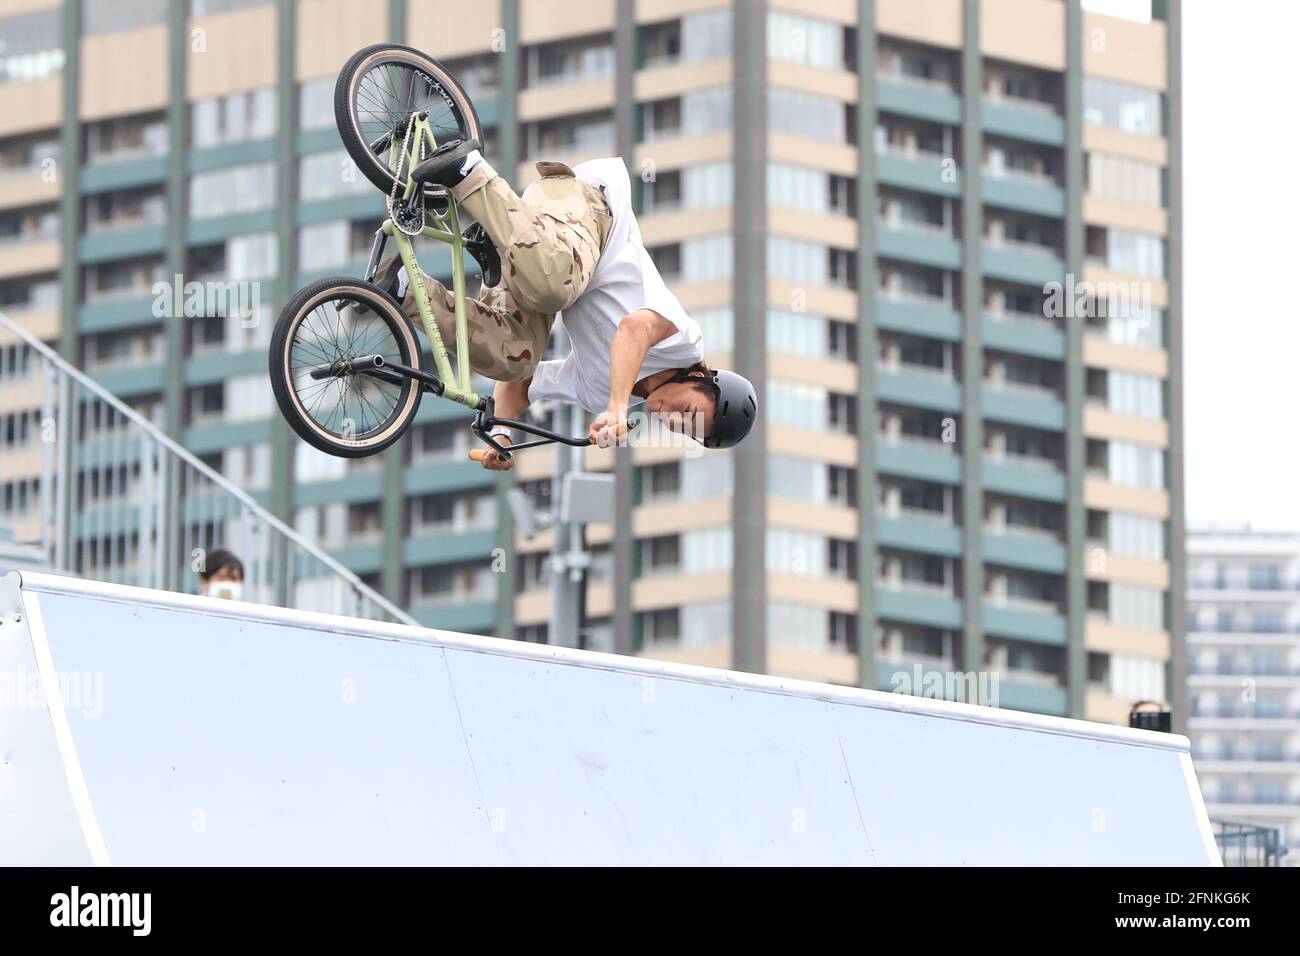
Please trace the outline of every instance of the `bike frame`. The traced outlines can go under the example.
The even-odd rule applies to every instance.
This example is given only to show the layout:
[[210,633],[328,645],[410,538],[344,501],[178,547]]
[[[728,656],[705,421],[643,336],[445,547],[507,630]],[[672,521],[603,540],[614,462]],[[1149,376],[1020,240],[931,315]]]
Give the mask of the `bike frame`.
[[[495,417],[492,396],[480,396],[472,389],[465,287],[464,243],[456,203],[448,193],[445,210],[429,209],[435,224],[423,226],[419,236],[446,243],[451,248],[455,330],[455,367],[436,321],[424,282],[414,281],[410,285],[437,370],[436,377],[425,370],[388,363],[365,368],[366,358],[353,361],[355,371],[378,375],[395,373],[417,381],[425,390],[470,408],[476,413],[470,428],[481,440],[498,452],[502,460],[509,460],[513,451],[557,442],[576,447],[590,444],[589,439],[565,436],[533,424]],[[413,170],[425,142],[433,150],[438,146],[425,114],[419,114],[410,122],[410,134],[399,141],[393,137],[389,147],[389,169],[396,170],[404,164],[407,170]],[[421,276],[411,236],[399,229],[390,216],[377,231],[365,277],[368,282],[374,277],[387,241],[393,239],[408,276]],[[488,433],[499,426],[536,436],[530,440],[503,447]],[[410,204],[424,184],[416,183],[409,172],[399,199]]]

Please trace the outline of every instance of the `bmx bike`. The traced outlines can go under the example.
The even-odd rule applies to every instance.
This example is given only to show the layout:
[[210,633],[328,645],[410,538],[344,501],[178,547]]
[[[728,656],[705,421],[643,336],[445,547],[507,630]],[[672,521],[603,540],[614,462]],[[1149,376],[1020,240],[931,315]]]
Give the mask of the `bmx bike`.
[[[387,217],[376,231],[364,279],[339,275],[320,279],[298,291],[281,310],[271,338],[268,369],[277,405],[293,430],[313,447],[332,455],[353,459],[377,454],[398,440],[415,419],[424,392],[461,404],[474,412],[471,431],[507,461],[520,449],[559,442],[571,446],[588,446],[590,439],[566,436],[531,423],[495,417],[492,396],[475,394],[471,386],[466,309],[465,243],[455,202],[443,187],[417,180],[416,168],[443,140],[483,138],[473,103],[447,69],[424,53],[406,46],[379,43],[356,52],[344,65],[335,83],[335,118],[344,146],[361,173],[387,196]],[[450,249],[455,325],[454,360],[436,322],[412,246],[417,237],[444,242]],[[421,350],[416,330],[398,302],[372,281],[390,239],[405,267],[437,372],[421,368]],[[490,433],[501,426],[531,435],[531,439],[503,447]],[[473,449],[469,457],[480,460],[484,449]]]

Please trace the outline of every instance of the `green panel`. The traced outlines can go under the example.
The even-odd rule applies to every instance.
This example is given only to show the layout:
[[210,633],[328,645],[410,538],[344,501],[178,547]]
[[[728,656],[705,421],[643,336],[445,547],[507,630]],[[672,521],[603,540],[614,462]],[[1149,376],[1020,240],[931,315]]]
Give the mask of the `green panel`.
[[208,219],[188,221],[186,227],[186,244],[191,245],[199,245],[223,241],[231,237],[243,234],[273,232],[276,226],[276,214],[274,210],[265,210]]
[[298,481],[293,487],[292,504],[294,508],[313,507],[337,503],[358,503],[373,502],[381,497],[382,487],[382,471],[377,469],[348,475],[341,478],[323,481]]
[[1066,547],[1061,542],[1030,534],[1019,534],[1012,532],[998,534],[986,532],[984,536],[984,546],[985,558],[988,563],[1014,568],[1056,574],[1064,574],[1067,566]]
[[956,239],[936,234],[894,229],[877,225],[878,254],[882,257],[956,271],[961,265],[961,245]]
[[961,409],[961,386],[953,380],[934,375],[906,371],[900,372],[878,372],[876,380],[879,400],[918,407],[936,411],[958,413]]
[[1063,146],[1065,139],[1065,124],[1062,117],[1046,109],[1000,102],[996,103],[986,100],[983,104],[984,129],[988,132],[1001,136],[1054,146]]
[[409,537],[403,543],[403,559],[407,567],[483,561],[489,560],[496,545],[495,531],[490,529],[481,531],[439,534],[426,537]]
[[265,372],[267,367],[267,357],[264,351],[249,351],[240,353],[230,353],[226,352],[196,355],[186,360],[185,367],[185,382],[190,385],[203,385],[223,382],[229,377],[246,375]]
[[962,126],[962,102],[958,94],[920,85],[877,80],[879,111],[924,119],[952,126]]
[[298,226],[308,225],[343,219],[373,219],[377,229],[386,216],[384,201],[376,189],[363,194],[302,203],[297,208],[295,221]]
[[987,457],[984,462],[985,487],[990,491],[1057,503],[1065,501],[1065,476],[1059,471],[1003,461],[999,462]]
[[246,422],[223,422],[207,425],[199,425],[186,428],[183,433],[183,443],[188,450],[200,455],[222,450],[232,445],[251,444],[270,440],[272,422],[269,418],[258,421]]
[[954,673],[952,667],[940,667],[930,663],[902,661],[881,661],[878,665],[879,675],[875,689],[890,693],[903,693],[903,688],[920,691],[915,695],[931,699],[948,699],[945,692],[953,682]]
[[1065,618],[1060,613],[1040,612],[1001,607],[985,602],[984,607],[984,628],[989,635],[1015,639],[1053,646],[1065,646],[1067,631]]
[[940,195],[950,198],[958,198],[962,186],[960,170],[952,168],[950,176],[946,176],[941,160],[922,156],[911,158],[885,153],[877,153],[878,180],[882,184]]
[[329,549],[329,555],[359,575],[377,573],[380,569],[380,560],[381,546],[377,543],[348,546],[340,549]]
[[81,194],[93,194],[148,185],[162,185],[167,175],[167,159],[164,155],[145,158],[93,164],[85,166],[80,171],[81,178],[79,186]]
[[408,467],[403,480],[403,492],[407,495],[439,494],[452,491],[492,487],[496,477],[477,463],[467,459],[438,464]]
[[79,257],[82,264],[90,264],[152,254],[161,254],[165,248],[164,225],[112,229],[83,235],[79,238]]
[[985,275],[1001,280],[1036,286],[1043,286],[1050,282],[1061,282],[1064,274],[1064,263],[1056,255],[1044,255],[1007,248],[1001,248],[985,242],[983,249],[983,267]]
[[101,370],[90,373],[90,377],[119,398],[126,399],[148,394],[161,392],[163,385],[163,363],[146,365],[135,365],[119,369]]
[[1068,716],[1066,688],[1058,686],[1045,686],[1000,679],[997,686],[999,706],[1003,708],[1049,715]]
[[991,206],[1049,217],[1063,218],[1065,212],[1065,197],[1062,189],[1054,185],[1026,179],[984,176],[982,187],[986,203]]
[[892,547],[948,557],[960,557],[962,550],[962,530],[954,525],[936,520],[903,517],[899,518],[877,517],[878,543],[882,546]]
[[1041,397],[1012,389],[1001,389],[985,385],[982,392],[985,418],[1001,422],[1031,427],[1049,431],[1063,431],[1065,427],[1065,404],[1058,399]]
[[335,126],[330,126],[324,128],[309,130],[299,131],[296,140],[296,149],[298,154],[303,155],[334,151],[345,148]]
[[483,600],[428,606],[419,606],[408,609],[420,625],[431,628],[474,634],[482,634],[492,630],[495,624],[496,604],[495,600]]
[[885,587],[877,587],[877,605],[880,619],[903,622],[948,629],[959,629],[962,625],[962,602],[956,598],[929,593],[890,589]]
[[81,305],[78,309],[76,327],[83,333],[96,333],[137,327],[161,322],[162,318],[154,314],[155,300],[154,296],[134,296]]
[[881,329],[931,337],[953,342],[961,340],[961,316],[957,311],[938,306],[889,300],[877,295],[875,299],[877,314],[877,325]]
[[876,441],[877,466],[880,473],[959,486],[961,482],[961,459],[957,455],[906,443],[891,444],[881,440]]
[[276,158],[276,140],[271,139],[240,142],[206,148],[192,150],[187,157],[187,171],[191,174],[233,166],[237,166],[255,162],[269,162]]
[[983,336],[986,348],[1051,360],[1064,361],[1066,352],[1066,337],[1060,330],[1044,323],[990,316],[987,312],[984,316]]

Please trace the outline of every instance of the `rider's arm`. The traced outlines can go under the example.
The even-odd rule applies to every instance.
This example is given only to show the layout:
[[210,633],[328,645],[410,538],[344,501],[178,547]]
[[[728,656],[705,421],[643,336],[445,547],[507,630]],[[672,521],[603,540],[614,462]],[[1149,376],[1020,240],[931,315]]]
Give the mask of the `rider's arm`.
[[636,383],[647,352],[656,344],[676,334],[680,329],[658,313],[649,309],[641,309],[626,316],[619,324],[610,347],[610,394],[606,414],[614,416],[613,421],[625,420],[632,390]]
[[[528,392],[532,380],[531,375],[528,379],[512,382],[497,382],[493,393],[495,417],[518,420],[529,405]],[[508,462],[501,462],[496,451],[490,448],[485,451],[481,461],[482,467],[492,470],[509,470],[513,465],[513,456]],[[511,443],[508,435],[498,435],[495,439],[505,447]]]

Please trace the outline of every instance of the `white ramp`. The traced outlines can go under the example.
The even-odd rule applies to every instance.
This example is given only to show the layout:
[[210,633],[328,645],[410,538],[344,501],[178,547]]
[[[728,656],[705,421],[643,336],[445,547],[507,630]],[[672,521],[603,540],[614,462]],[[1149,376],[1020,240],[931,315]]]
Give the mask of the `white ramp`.
[[0,709],[0,863],[227,864],[1217,864],[1219,860],[1183,737],[934,701],[114,586],[37,573],[0,577],[0,682],[39,688]]

